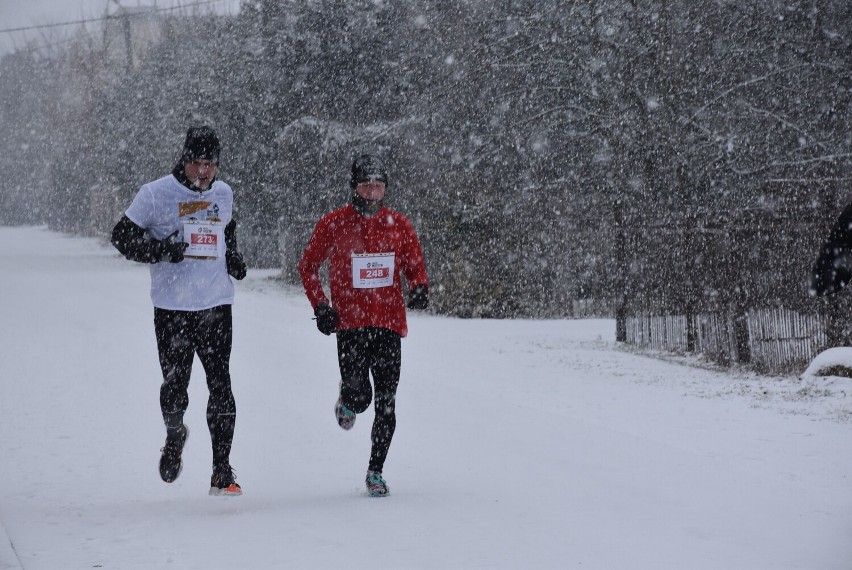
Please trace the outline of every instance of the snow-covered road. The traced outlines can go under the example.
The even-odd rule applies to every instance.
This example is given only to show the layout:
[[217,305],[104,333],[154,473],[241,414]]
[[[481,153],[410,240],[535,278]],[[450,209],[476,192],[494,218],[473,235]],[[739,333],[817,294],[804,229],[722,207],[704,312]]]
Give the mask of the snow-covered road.
[[363,491],[372,415],[364,414],[351,432],[340,431],[332,415],[338,380],[334,340],[317,333],[302,291],[275,283],[272,272],[253,271],[237,287],[232,373],[239,416],[232,460],[245,494],[238,498],[208,498],[211,455],[204,415],[206,390],[200,365],[194,371],[188,422],[192,430],[182,477],[170,486],[159,481],[156,466],[164,435],[158,405],[159,375],[146,267],[128,262],[99,240],[64,237],[41,228],[0,228],[0,481],[0,518],[16,553],[0,547],[0,562],[30,570],[85,569],[471,569],[852,569],[852,384],[836,378],[805,386],[793,378],[767,378],[723,373],[631,353],[615,343],[612,320],[484,321],[413,315],[403,347],[403,376],[398,397],[398,430],[384,471],[393,495],[386,499],[369,499]]

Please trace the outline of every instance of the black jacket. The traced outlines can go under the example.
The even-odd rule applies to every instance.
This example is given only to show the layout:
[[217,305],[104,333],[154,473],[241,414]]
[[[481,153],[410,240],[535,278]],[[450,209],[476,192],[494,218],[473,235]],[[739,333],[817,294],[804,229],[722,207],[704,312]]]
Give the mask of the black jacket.
[[827,240],[822,246],[812,271],[810,290],[811,294],[819,296],[829,295],[841,291],[852,278],[852,204],[845,208],[834,225]]

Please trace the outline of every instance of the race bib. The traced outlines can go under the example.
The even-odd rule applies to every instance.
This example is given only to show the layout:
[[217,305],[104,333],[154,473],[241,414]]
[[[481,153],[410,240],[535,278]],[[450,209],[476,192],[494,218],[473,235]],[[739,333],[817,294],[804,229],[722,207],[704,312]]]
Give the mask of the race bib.
[[359,289],[364,288],[376,288],[393,286],[394,273],[395,253],[389,253],[365,254],[352,254],[352,282],[353,288]]
[[185,252],[184,257],[200,259],[216,259],[224,255],[225,246],[224,239],[224,225],[210,222],[194,221],[184,223],[184,241],[189,244]]

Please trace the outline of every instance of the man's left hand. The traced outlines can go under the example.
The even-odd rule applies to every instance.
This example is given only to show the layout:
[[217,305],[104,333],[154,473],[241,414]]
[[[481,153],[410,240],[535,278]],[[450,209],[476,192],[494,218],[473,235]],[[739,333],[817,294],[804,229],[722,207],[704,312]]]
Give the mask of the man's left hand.
[[407,306],[409,309],[420,310],[425,310],[428,306],[429,301],[428,294],[428,286],[424,284],[419,284],[409,292],[409,298]]
[[226,255],[227,273],[239,281],[246,277],[247,271],[246,264],[241,253],[237,252],[232,253],[228,252]]

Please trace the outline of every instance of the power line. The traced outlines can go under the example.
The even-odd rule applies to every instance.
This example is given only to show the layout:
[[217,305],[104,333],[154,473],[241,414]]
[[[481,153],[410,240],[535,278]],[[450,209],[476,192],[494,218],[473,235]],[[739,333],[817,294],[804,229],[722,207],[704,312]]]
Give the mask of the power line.
[[7,33],[40,29],[65,26],[70,25],[101,21],[114,18],[111,16],[105,17],[72,21],[60,23],[39,25],[33,26],[4,29],[0,29],[0,33]]
[[[0,33],[9,33],[32,30],[58,27],[96,22],[118,19],[125,17],[127,15],[109,15],[103,17],[86,19],[56,23],[4,29],[0,29]],[[195,2],[171,7],[161,8],[154,8],[148,12],[161,12],[172,11],[197,6],[223,2],[228,0],[200,0]],[[127,16],[137,16],[143,14],[128,14]]]

